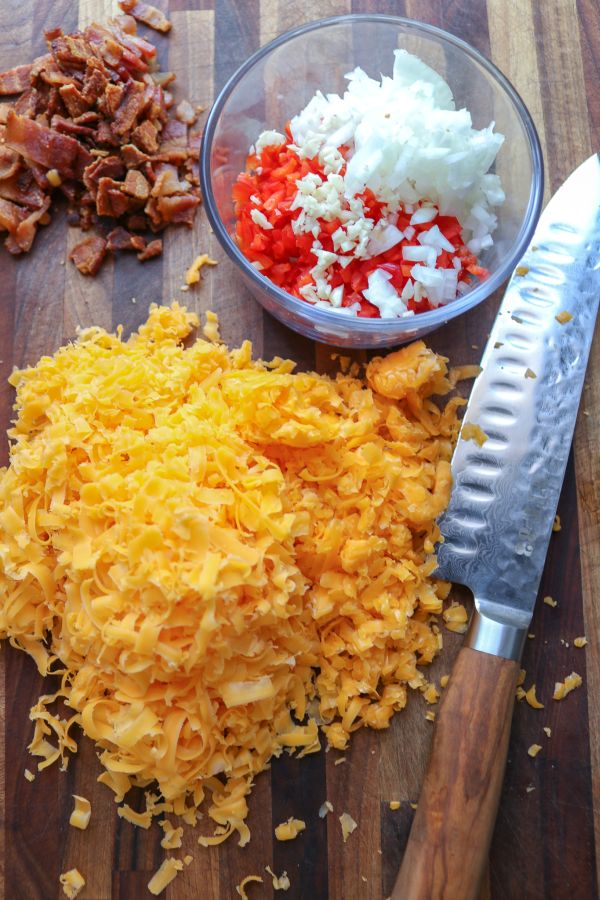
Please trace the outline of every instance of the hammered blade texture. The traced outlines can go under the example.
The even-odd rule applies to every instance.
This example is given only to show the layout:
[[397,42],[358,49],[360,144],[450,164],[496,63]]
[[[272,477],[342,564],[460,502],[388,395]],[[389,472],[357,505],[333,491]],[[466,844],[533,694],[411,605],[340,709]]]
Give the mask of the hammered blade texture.
[[[473,591],[478,609],[497,620],[525,628],[531,618],[571,444],[600,297],[600,158],[595,154],[576,170],[554,196],[543,213],[531,245],[511,278],[482,360],[482,372],[475,382],[463,421],[479,425],[489,438],[483,445],[459,439],[452,462],[454,485],[450,505],[440,521],[444,542],[437,547],[438,576],[466,585]],[[562,324],[555,317],[563,311],[572,314],[572,320]]]

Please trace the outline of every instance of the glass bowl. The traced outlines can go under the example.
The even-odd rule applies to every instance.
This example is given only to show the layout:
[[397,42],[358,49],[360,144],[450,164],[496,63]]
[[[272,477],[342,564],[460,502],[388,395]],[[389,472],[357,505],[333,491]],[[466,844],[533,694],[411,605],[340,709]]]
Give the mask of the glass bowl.
[[[385,347],[413,340],[475,307],[493,293],[511,273],[530,240],[540,212],[543,190],[543,162],[536,129],[523,102],[504,75],[475,49],[456,37],[433,26],[399,17],[367,14],[334,17],[317,21],[283,34],[252,55],[228,81],[213,105],[205,128],[201,152],[201,181],[207,214],[215,234],[249,290],[268,312],[291,328],[312,339],[343,347]],[[480,262],[491,274],[448,305],[406,318],[364,319],[317,308],[288,294],[268,280],[246,259],[236,244],[232,188],[239,173],[244,170],[249,149],[264,129],[282,130],[286,122],[305,107],[316,91],[343,93],[347,83],[343,76],[359,65],[373,78],[392,73],[393,49],[403,47],[437,70],[451,86],[457,108],[466,107],[471,113],[474,128],[483,129],[493,120],[505,139],[492,170],[500,175],[506,195],[505,203],[495,210],[498,217],[493,246],[480,254]]]

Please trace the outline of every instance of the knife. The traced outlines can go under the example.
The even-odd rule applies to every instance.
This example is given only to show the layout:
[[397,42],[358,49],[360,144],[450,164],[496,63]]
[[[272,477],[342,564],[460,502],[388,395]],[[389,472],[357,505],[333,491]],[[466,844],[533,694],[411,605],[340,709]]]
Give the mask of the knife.
[[439,522],[444,541],[437,546],[437,576],[468,586],[474,594],[474,613],[439,710],[428,767],[402,865],[391,897],[395,900],[470,900],[477,897],[495,822],[506,759],[520,661],[539,586],[571,444],[600,298],[600,157],[596,153],[574,171],[550,201],[542,215],[529,248],[511,277],[482,359],[482,371],[475,383],[462,421],[480,425],[488,438],[482,446],[459,437],[452,461],[453,489],[449,505]]

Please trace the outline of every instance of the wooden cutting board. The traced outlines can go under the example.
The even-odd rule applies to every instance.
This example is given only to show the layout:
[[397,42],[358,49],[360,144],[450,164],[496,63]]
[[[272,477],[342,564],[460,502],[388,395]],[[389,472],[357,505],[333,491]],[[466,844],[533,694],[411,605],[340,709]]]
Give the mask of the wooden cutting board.
[[[553,595],[558,606],[539,604],[522,664],[545,704],[543,711],[517,704],[506,778],[483,896],[501,900],[591,900],[598,897],[598,837],[600,830],[600,608],[595,602],[600,584],[600,343],[597,339],[560,507],[562,530],[553,537],[539,596]],[[595,0],[307,0],[157,0],[175,24],[170,38],[157,38],[164,67],[177,70],[180,95],[207,106],[230,75],[260,44],[305,21],[333,14],[372,11],[406,15],[443,27],[467,40],[500,66],[524,97],[538,127],[547,166],[547,196],[600,144],[600,4]],[[243,850],[233,842],[204,851],[189,828],[183,846],[195,859],[166,892],[167,898],[236,898],[235,886],[246,874],[263,874],[266,883],[249,887],[251,900],[274,896],[264,865],[290,875],[289,898],[345,900],[383,898],[390,894],[420,788],[432,732],[421,698],[416,695],[387,731],[356,734],[341,766],[325,751],[300,761],[283,757],[258,779],[250,799],[252,842]],[[65,259],[77,236],[58,218],[39,236],[32,254],[15,261],[0,249],[0,307],[1,429],[6,431],[13,397],[4,383],[13,366],[31,364],[74,336],[78,326],[138,327],[151,301],[183,300],[199,312],[210,308],[219,313],[224,339],[232,346],[249,337],[258,355],[291,355],[302,367],[327,366],[329,351],[295,335],[264,314],[239,283],[200,214],[195,231],[167,235],[164,257],[143,266],[125,255],[106,265],[97,280],[84,279]],[[118,819],[110,791],[95,782],[100,770],[92,745],[84,739],[66,774],[48,769],[29,784],[22,773],[31,762],[25,748],[32,734],[27,712],[44,688],[30,658],[4,645],[0,658],[5,696],[0,742],[5,849],[3,874],[5,897],[42,900],[60,897],[59,873],[76,866],[87,879],[82,898],[126,900],[148,896],[145,885],[163,858],[158,827],[144,832]],[[43,30],[59,24],[67,31],[109,15],[117,5],[108,0],[3,0],[0,6],[0,65],[3,69],[27,61],[44,50]],[[430,343],[457,363],[478,362],[501,295],[431,336]],[[197,252],[208,251],[221,261],[196,290],[181,294],[182,275]],[[90,798],[94,812],[89,829],[82,833],[67,826],[73,792]],[[306,831],[295,841],[283,844],[274,840],[273,826],[293,815],[306,821]],[[574,670],[583,675],[583,687],[558,704],[551,699],[554,682]],[[450,670],[460,639],[446,632],[446,648],[432,671],[436,678]],[[337,816],[346,810],[359,824],[345,845]],[[323,821],[316,812],[327,798],[336,812]],[[586,634],[588,648],[574,649],[573,637]],[[533,742],[544,748],[534,760],[526,752]],[[402,801],[398,812],[388,809],[392,798]]]

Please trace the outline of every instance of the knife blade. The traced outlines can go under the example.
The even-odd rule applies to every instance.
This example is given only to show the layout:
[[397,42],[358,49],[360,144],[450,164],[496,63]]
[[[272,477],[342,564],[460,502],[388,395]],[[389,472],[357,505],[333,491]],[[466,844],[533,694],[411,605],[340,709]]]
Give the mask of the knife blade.
[[[519,660],[533,611],[568,458],[592,339],[600,294],[600,158],[594,154],[575,171],[552,198],[539,221],[531,246],[511,278],[481,361],[482,370],[473,387],[463,421],[480,425],[488,439],[482,446],[459,437],[452,461],[453,489],[450,504],[439,522],[444,541],[438,546],[436,576],[466,585],[473,591],[476,611],[467,640],[467,646]],[[562,322],[557,317],[573,317]]]
[[509,282],[482,359],[482,371],[475,383],[462,421],[480,426],[488,439],[481,446],[460,436],[452,460],[453,488],[450,503],[439,522],[443,540],[437,547],[437,576],[469,586],[474,596],[474,613],[439,710],[427,772],[400,872],[391,897],[395,900],[473,900],[477,897],[493,831],[506,759],[519,662],[533,612],[575,426],[600,297],[600,158],[596,153],[573,172],[544,209],[529,248]]

